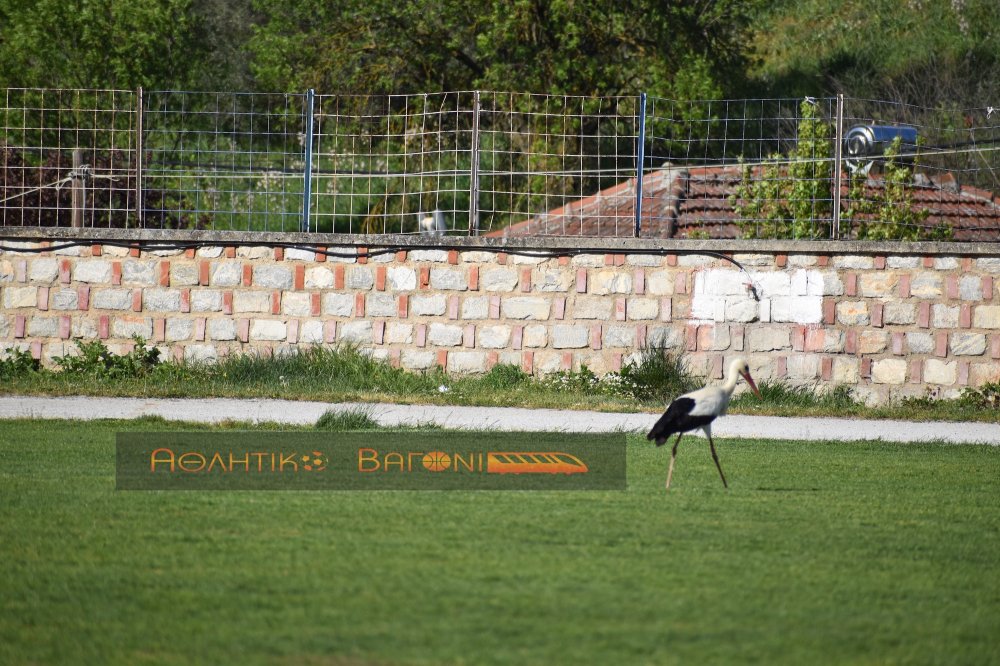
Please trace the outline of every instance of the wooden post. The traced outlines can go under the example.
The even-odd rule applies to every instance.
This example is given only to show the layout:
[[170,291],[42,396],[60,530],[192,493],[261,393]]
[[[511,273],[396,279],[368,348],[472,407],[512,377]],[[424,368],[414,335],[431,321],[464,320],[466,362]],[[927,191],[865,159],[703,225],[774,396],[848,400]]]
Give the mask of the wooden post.
[[73,150],[72,155],[72,198],[71,227],[78,228],[83,226],[83,216],[86,205],[86,196],[85,183],[82,172],[83,164],[83,151],[78,148]]

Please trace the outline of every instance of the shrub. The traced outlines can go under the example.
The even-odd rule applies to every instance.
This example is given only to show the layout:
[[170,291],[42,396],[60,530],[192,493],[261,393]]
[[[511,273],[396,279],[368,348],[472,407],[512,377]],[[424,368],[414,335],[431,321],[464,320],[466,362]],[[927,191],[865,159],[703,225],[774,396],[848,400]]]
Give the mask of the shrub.
[[778,380],[764,380],[757,385],[761,394],[759,398],[750,392],[744,392],[734,399],[733,404],[743,408],[757,411],[778,408],[793,408],[797,410],[817,409],[828,409],[849,412],[851,408],[857,407],[849,386],[839,384],[828,391],[817,390],[814,386],[790,385]]
[[681,353],[673,353],[661,346],[653,346],[642,349],[638,360],[627,363],[613,380],[616,393],[644,402],[664,403],[682,394],[698,388],[700,382],[691,375]]
[[9,349],[7,358],[0,360],[0,378],[5,379],[11,379],[26,376],[31,373],[39,370],[39,361],[32,356],[30,352],[17,349]]
[[480,380],[485,387],[501,390],[508,389],[524,384],[530,380],[530,376],[524,372],[518,366],[511,364],[498,364],[492,368]]
[[755,178],[750,165],[744,165],[740,184],[731,201],[740,218],[738,223],[745,238],[792,238],[796,239],[829,238],[832,203],[830,188],[832,173],[832,132],[830,124],[818,117],[816,103],[806,99],[801,105],[795,145],[785,158],[777,153],[771,155],[768,163],[762,166],[759,178]]
[[83,342],[79,341],[76,344],[80,353],[76,355],[68,355],[54,358],[63,372],[100,378],[127,379],[147,376],[159,363],[159,349],[152,347],[147,348],[144,338],[137,335],[133,336],[134,348],[125,355],[114,355],[102,341]]
[[601,379],[585,365],[581,365],[579,371],[561,371],[553,373],[539,380],[540,385],[551,388],[582,392],[599,392],[603,391]]
[[993,410],[1000,409],[1000,382],[990,382],[978,387],[971,387],[964,389],[959,398],[959,402],[963,405],[977,409],[986,409]]
[[897,136],[884,151],[885,160],[882,166],[882,186],[873,196],[869,196],[866,186],[868,178],[866,171],[859,169],[851,175],[847,204],[843,216],[845,223],[854,226],[858,240],[949,240],[952,236],[952,229],[945,224],[929,227],[924,224],[930,213],[927,208],[915,208],[911,189],[912,169],[898,161],[901,148],[901,139]]

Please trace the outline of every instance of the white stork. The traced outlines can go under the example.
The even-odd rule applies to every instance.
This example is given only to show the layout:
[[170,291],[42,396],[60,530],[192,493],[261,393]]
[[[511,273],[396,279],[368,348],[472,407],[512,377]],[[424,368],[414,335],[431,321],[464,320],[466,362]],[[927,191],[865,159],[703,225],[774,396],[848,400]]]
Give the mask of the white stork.
[[760,393],[750,375],[748,363],[741,357],[731,363],[726,382],[721,386],[709,386],[683,395],[675,399],[669,406],[647,435],[647,440],[655,440],[657,446],[662,446],[674,433],[679,433],[673,445],[665,488],[669,490],[679,442],[684,433],[699,428],[703,429],[708,438],[712,456],[721,477],[724,487],[728,488],[714,445],[711,434],[711,424],[717,417],[725,414],[731,397],[740,376],[746,380],[750,387],[759,397]]

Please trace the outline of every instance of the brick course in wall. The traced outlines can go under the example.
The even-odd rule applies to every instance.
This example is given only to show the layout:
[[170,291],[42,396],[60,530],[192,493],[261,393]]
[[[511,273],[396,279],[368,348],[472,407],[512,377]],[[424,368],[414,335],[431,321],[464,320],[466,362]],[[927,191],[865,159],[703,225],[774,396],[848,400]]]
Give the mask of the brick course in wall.
[[869,403],[931,390],[954,396],[964,387],[1000,380],[1000,303],[994,278],[1000,271],[999,255],[933,254],[819,250],[732,251],[725,254],[746,270],[718,255],[680,248],[673,252],[634,246],[623,250],[483,248],[382,248],[329,244],[311,250],[271,245],[209,245],[188,249],[140,248],[90,239],[81,246],[44,250],[59,240],[4,240],[0,260],[0,347],[26,349],[50,365],[57,356],[75,353],[75,340],[103,339],[113,351],[125,351],[136,334],[161,348],[164,357],[201,362],[240,352],[282,353],[312,345],[353,343],[394,365],[418,372],[437,365],[456,373],[481,373],[498,363],[510,363],[537,375],[586,366],[599,374],[618,370],[649,344],[685,351],[694,372],[717,379],[729,356],[746,355],[756,378],[811,385],[848,384]]

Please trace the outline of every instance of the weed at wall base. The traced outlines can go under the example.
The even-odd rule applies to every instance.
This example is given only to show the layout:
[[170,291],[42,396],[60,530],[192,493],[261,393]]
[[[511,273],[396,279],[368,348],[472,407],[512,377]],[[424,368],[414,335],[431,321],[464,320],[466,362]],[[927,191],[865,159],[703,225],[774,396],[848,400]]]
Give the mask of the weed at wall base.
[[6,358],[0,359],[0,379],[13,379],[27,376],[40,370],[40,362],[32,356],[30,352],[16,349],[10,349]]
[[[159,359],[157,350],[136,337],[131,351],[116,356],[100,340],[77,343],[81,354],[56,358],[58,370],[42,367],[28,352],[12,349],[0,361],[0,373],[6,395],[80,395],[190,398],[194,397],[273,398],[335,402],[390,402],[533,408],[582,409],[617,411],[655,411],[676,397],[701,386],[704,379],[690,375],[684,354],[657,347],[646,348],[619,371],[600,377],[584,365],[578,370],[531,377],[515,365],[499,364],[481,375],[449,375],[438,366],[423,372],[407,371],[372,357],[353,346],[313,347],[275,356],[236,353],[209,364]],[[760,384],[761,398],[744,392],[733,399],[729,412],[781,416],[825,416],[914,420],[1000,421],[1000,383],[968,389],[955,401],[926,397],[900,399],[881,407],[868,407],[856,399],[848,385],[824,391],[814,386],[793,386],[769,379]],[[339,425],[332,415],[321,427],[351,429],[370,427],[364,422]]]
[[112,379],[143,377],[149,375],[159,363],[159,350],[154,347],[147,347],[144,339],[137,335],[132,338],[134,345],[132,350],[122,355],[113,354],[101,340],[89,342],[76,341],[79,354],[56,357],[55,361],[64,373]]

